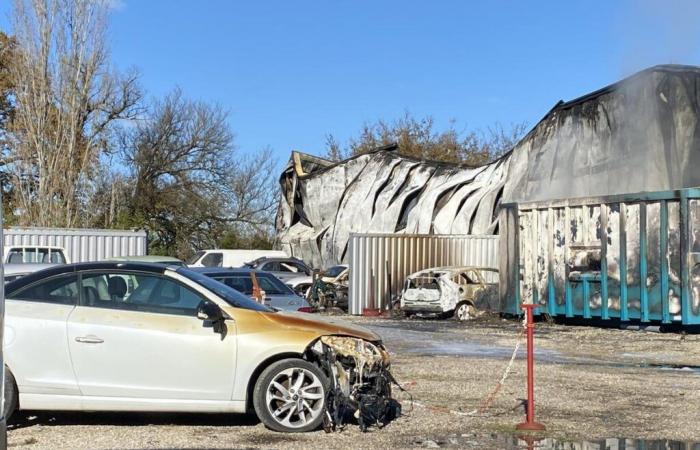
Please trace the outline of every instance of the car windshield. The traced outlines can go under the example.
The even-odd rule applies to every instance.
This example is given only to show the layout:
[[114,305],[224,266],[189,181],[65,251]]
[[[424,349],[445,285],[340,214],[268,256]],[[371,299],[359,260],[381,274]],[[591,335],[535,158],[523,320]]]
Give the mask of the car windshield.
[[259,303],[249,298],[232,288],[218,281],[203,274],[192,271],[184,268],[180,268],[176,272],[198,283],[214,293],[231,305],[235,307],[264,312],[275,312],[275,310]]
[[339,276],[342,272],[346,270],[347,267],[340,265],[336,266],[334,266],[330,268],[325,271],[324,276],[329,277],[335,277]]
[[186,262],[188,265],[196,263],[204,254],[206,252],[202,251],[197,251],[193,256],[189,258]]

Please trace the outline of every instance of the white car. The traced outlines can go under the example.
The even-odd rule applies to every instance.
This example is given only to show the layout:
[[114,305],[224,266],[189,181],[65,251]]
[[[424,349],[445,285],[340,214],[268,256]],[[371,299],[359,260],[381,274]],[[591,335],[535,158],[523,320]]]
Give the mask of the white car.
[[[24,410],[221,412],[241,413],[254,410],[265,426],[278,431],[307,431],[316,429],[343,397],[336,391],[333,402],[325,403],[330,387],[342,384],[354,397],[345,399],[358,407],[391,395],[386,387],[388,356],[375,332],[336,321],[322,320],[309,314],[277,312],[256,302],[216,280],[182,267],[128,262],[100,262],[58,266],[25,276],[6,285],[5,360],[5,418],[18,408]],[[364,391],[372,395],[363,400]]]

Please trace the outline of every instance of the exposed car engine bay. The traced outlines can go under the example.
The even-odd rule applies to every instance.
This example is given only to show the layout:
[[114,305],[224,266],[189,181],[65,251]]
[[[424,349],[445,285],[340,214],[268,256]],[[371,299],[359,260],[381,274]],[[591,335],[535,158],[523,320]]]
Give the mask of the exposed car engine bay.
[[391,384],[399,385],[389,371],[389,356],[387,351],[380,346],[362,339],[344,336],[322,336],[307,351],[307,358],[319,364],[330,380],[326,398],[323,424],[325,432],[341,431],[350,420],[355,419],[363,432],[374,426],[381,428],[401,415],[401,404],[392,398]]

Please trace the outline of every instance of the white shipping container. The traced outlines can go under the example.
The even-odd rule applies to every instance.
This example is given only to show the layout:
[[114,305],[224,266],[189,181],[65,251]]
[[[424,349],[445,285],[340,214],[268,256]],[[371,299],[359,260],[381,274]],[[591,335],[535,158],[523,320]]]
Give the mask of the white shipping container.
[[76,229],[70,228],[11,227],[4,229],[4,247],[28,245],[62,247],[71,262],[98,261],[113,257],[128,256],[142,256],[147,254],[147,233],[143,230]]

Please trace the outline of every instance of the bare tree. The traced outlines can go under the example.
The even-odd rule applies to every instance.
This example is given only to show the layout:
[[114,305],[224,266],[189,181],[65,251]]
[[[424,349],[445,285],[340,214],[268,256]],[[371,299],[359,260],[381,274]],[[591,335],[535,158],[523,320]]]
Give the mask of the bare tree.
[[485,130],[461,131],[456,128],[453,120],[445,130],[437,131],[433,118],[429,116],[418,119],[407,112],[402,117],[392,122],[381,120],[365,124],[360,131],[358,136],[349,140],[344,149],[331,134],[326,137],[326,158],[336,161],[367,152],[382,146],[398,143],[400,153],[411,157],[469,165],[483,165],[509,150],[524,134],[527,128],[527,123],[514,123],[506,130],[500,123]]
[[16,49],[16,43],[15,39],[0,31],[0,150],[4,150],[4,137],[6,132],[6,128],[14,109],[11,98],[12,97],[13,85],[10,72],[10,67],[12,66]]
[[131,190],[131,178],[126,174],[114,168],[121,166],[121,162],[111,158],[101,164],[94,181],[92,192],[85,193],[90,199],[88,208],[82,213],[84,217],[90,218],[88,226],[99,228],[128,228],[133,225],[127,215],[129,208],[129,194]]
[[233,135],[229,129],[227,113],[217,106],[185,99],[180,91],[176,90],[164,99],[155,102],[146,118],[122,135],[121,142],[124,160],[130,169],[129,179],[132,187],[128,195],[130,225],[147,228],[153,236],[152,245],[156,251],[185,256],[194,248],[216,246],[223,234],[232,229],[258,232],[271,229],[272,215],[277,202],[275,177],[270,176],[274,171],[275,164],[268,149],[253,157],[238,156],[233,145]]
[[253,234],[269,234],[273,232],[274,215],[279,199],[279,187],[277,183],[276,162],[273,157],[271,149],[267,148],[255,154],[239,157],[229,173],[225,182],[226,197],[227,201],[224,219],[230,223],[236,223],[239,227]]
[[84,195],[96,175],[100,156],[107,149],[110,134],[121,119],[134,119],[139,113],[138,105],[141,97],[135,72],[122,77],[110,70],[105,42],[105,30],[108,7],[106,0],[15,0],[14,27],[17,49],[10,71],[16,105],[9,129],[11,140],[7,157],[8,169],[15,191],[16,206],[21,212],[21,223],[42,226],[74,226],[86,222],[80,213],[83,209]]

